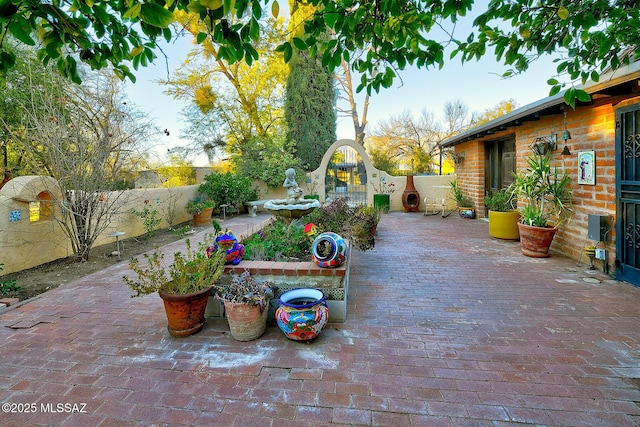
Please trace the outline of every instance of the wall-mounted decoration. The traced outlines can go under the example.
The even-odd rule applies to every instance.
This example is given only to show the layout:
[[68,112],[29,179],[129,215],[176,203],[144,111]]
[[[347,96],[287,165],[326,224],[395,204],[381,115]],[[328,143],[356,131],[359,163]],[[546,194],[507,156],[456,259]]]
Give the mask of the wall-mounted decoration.
[[582,151],[578,152],[578,184],[585,185],[595,185],[595,151],[591,150],[592,151]]
[[16,210],[14,211],[10,211],[9,216],[9,222],[17,222],[21,220],[22,218],[22,213],[20,210]]

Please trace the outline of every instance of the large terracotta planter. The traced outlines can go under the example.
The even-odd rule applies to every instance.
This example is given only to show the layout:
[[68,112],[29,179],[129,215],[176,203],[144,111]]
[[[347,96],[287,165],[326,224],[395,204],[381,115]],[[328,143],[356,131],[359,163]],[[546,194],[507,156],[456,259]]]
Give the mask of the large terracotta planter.
[[203,328],[205,321],[205,312],[211,288],[197,292],[184,295],[167,294],[159,291],[160,296],[163,300],[168,322],[168,330],[171,335],[175,337],[185,337],[197,333]]
[[194,226],[205,226],[210,225],[211,221],[213,208],[208,208],[204,210],[201,213],[193,215],[193,222]]
[[238,341],[250,341],[258,338],[263,335],[266,329],[267,316],[268,310],[268,302],[266,307],[262,307],[258,305],[250,305],[246,303],[236,303],[228,301],[224,301],[225,310],[230,329],[230,332],[233,338]]
[[531,226],[518,222],[519,231],[521,246],[521,250],[523,254],[530,257],[543,258],[549,256],[549,250],[555,234],[557,232],[557,228],[553,227],[539,227]]
[[491,237],[508,240],[519,240],[519,233],[518,224],[520,217],[520,213],[516,210],[504,212],[499,212],[490,210],[488,215],[489,219],[489,233]]

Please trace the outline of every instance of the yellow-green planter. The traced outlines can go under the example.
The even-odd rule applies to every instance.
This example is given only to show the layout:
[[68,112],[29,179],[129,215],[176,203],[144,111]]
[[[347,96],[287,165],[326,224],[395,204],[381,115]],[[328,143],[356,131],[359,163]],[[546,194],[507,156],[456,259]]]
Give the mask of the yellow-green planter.
[[491,237],[508,240],[518,240],[519,236],[518,221],[520,217],[520,213],[516,210],[504,212],[490,211],[489,212],[489,233]]

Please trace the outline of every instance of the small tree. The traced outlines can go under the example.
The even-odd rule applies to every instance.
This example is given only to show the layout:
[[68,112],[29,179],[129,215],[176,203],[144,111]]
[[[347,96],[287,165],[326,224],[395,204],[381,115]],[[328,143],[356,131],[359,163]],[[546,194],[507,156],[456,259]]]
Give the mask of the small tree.
[[[116,215],[121,214],[126,201],[124,192],[116,190],[121,177],[130,175],[134,166],[129,155],[141,149],[140,142],[132,132],[148,133],[150,124],[146,122],[146,127],[136,129],[136,115],[129,115],[119,96],[119,84],[114,79],[95,77],[94,84],[82,88],[51,73],[49,78],[54,79],[55,84],[30,88],[31,100],[38,100],[37,109],[30,101],[21,104],[26,130],[24,141],[36,141],[36,144],[24,143],[23,147],[35,167],[39,167],[42,174],[49,175],[56,179],[63,191],[63,199],[51,201],[58,207],[53,210],[53,216],[71,242],[72,251],[81,260],[87,260],[91,249],[100,235],[108,229]],[[134,122],[123,121],[123,117],[130,117]]]

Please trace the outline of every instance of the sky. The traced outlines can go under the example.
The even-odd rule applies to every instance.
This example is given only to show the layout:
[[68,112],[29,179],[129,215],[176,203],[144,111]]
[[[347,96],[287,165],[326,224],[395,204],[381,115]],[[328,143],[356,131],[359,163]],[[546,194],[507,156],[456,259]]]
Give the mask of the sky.
[[[424,110],[434,113],[438,118],[442,118],[445,103],[459,99],[468,107],[470,112],[480,112],[493,107],[505,100],[513,98],[520,107],[547,97],[550,87],[545,82],[555,74],[555,66],[550,59],[541,59],[533,63],[526,73],[506,79],[499,76],[508,68],[496,62],[493,56],[485,56],[481,61],[462,64],[458,58],[447,61],[442,69],[424,69],[408,68],[402,71],[392,87],[373,94],[369,103],[368,132],[379,122],[408,110],[417,116]],[[137,80],[134,85],[127,81],[126,89],[130,101],[154,118],[159,128],[169,130],[170,136],[162,138],[156,149],[159,157],[164,156],[169,148],[188,144],[179,137],[182,126],[180,111],[186,106],[185,102],[174,99],[164,93],[165,88],[158,84],[156,80],[168,78],[167,70],[172,72],[181,65],[192,45],[189,37],[161,46],[167,57],[166,62],[162,55],[151,65],[135,72]],[[353,125],[350,117],[339,117],[337,125],[337,139],[354,139]],[[205,166],[209,163],[203,155],[194,160],[195,166]],[[359,114],[362,114],[362,94],[358,103]]]

